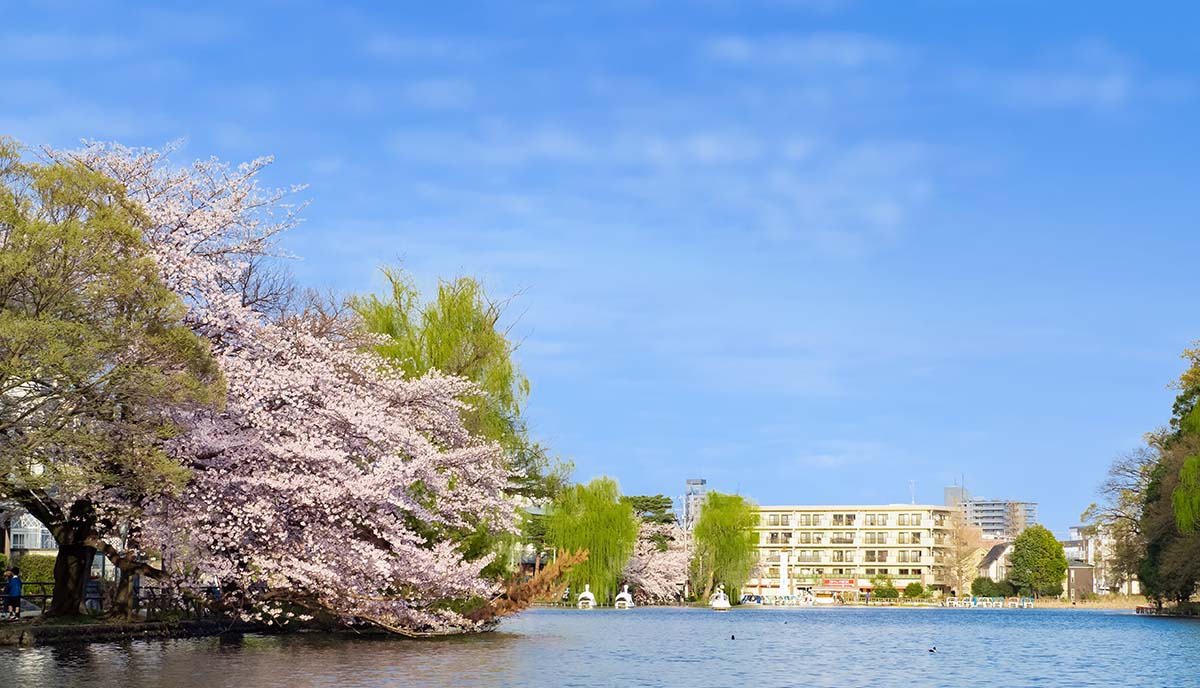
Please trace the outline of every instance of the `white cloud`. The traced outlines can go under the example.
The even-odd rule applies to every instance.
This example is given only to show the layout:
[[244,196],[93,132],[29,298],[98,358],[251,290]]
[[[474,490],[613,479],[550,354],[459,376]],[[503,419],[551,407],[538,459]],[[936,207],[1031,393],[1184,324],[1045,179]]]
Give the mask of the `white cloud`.
[[402,98],[408,104],[427,109],[455,109],[464,107],[470,104],[474,96],[474,85],[467,81],[454,79],[426,79],[409,83],[403,86],[401,90]]
[[410,36],[376,34],[365,39],[362,44],[362,51],[372,57],[391,60],[439,60],[473,58],[479,55],[479,42],[469,43],[444,37]]
[[1148,74],[1132,59],[1102,43],[1090,41],[1073,45],[1048,54],[1038,64],[1020,68],[962,70],[950,80],[962,90],[1016,109],[1075,109],[1104,111],[1122,108],[1142,99],[1173,100],[1190,96],[1193,90],[1191,82]]
[[133,52],[138,44],[133,40],[117,36],[95,35],[84,33],[33,33],[31,34],[11,34],[0,36],[0,55],[15,61],[44,62],[90,60],[107,60],[125,56]]
[[761,66],[858,68],[870,64],[892,62],[902,55],[900,49],[891,43],[867,35],[848,33],[825,33],[802,36],[773,36],[759,37],[727,36],[709,41],[704,47],[705,54],[718,61],[735,64]]

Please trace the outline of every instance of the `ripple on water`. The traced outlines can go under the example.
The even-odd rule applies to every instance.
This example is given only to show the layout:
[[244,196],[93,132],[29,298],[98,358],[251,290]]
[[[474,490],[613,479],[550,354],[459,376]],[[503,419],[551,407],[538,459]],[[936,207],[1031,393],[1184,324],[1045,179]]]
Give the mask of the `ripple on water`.
[[829,687],[868,686],[918,688],[929,686],[1183,686],[1195,675],[1191,660],[1200,648],[1200,622],[1078,610],[992,610],[843,608],[835,609],[739,609],[722,615],[699,609],[638,609],[625,612],[539,609],[506,622],[497,634],[425,641],[328,638],[316,635],[134,642],[0,651],[0,674],[4,684],[31,688],[68,686],[277,687],[419,686],[423,687],[564,686],[802,686]]

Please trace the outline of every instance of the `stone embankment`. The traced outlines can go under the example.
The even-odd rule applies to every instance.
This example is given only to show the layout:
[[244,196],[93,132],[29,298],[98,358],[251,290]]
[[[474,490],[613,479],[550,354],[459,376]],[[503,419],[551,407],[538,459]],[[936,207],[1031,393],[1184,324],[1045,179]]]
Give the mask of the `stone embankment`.
[[0,646],[15,646],[28,647],[51,644],[119,641],[123,640],[198,637],[247,632],[257,630],[251,625],[226,620],[203,619],[197,620],[114,623],[69,623],[59,624],[39,622],[9,622],[0,624]]

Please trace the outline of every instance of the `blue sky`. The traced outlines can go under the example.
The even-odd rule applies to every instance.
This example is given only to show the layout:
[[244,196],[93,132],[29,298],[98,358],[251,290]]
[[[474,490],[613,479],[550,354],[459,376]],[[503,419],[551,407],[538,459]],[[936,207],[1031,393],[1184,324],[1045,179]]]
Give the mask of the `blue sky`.
[[164,4],[8,1],[0,31],[0,131],[30,144],[68,145],[85,137],[156,146],[185,137],[179,158],[276,156],[269,183],[307,183],[307,221],[284,242],[304,283],[358,291],[379,288],[377,264],[400,260],[428,287],[440,276],[476,275],[497,295],[523,292],[515,309],[520,363],[534,384],[528,413],[535,433],[577,464],[578,479],[611,473],[629,493],[679,493],[689,476],[766,503],[908,502],[912,479],[920,501],[941,502],[941,488],[963,475],[973,493],[1040,501],[1043,521],[1061,533],[1092,500],[1108,462],[1168,417],[1181,348],[1200,335],[1195,313],[1200,62],[1193,35],[1200,11],[1185,3],[1131,13],[1120,4],[801,1],[417,4],[308,2]]

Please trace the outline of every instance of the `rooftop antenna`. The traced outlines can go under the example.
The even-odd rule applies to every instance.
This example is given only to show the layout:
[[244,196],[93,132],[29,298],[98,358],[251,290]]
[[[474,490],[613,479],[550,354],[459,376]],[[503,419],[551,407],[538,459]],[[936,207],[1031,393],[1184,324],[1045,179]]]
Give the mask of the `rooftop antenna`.
[[915,495],[915,490],[916,480],[909,480],[910,485],[911,503],[915,505],[916,504]]

